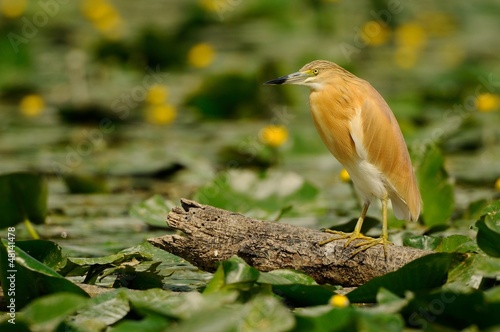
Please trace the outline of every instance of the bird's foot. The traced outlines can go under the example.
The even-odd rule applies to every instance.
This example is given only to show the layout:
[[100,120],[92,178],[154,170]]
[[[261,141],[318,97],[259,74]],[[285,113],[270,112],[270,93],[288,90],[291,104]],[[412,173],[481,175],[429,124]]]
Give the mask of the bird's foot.
[[383,237],[377,238],[371,238],[367,237],[366,236],[367,240],[356,244],[355,246],[359,248],[351,254],[351,258],[352,257],[363,251],[364,251],[378,244],[382,244],[383,246],[384,254],[384,258],[387,259],[387,245],[392,245],[393,243],[388,240],[389,239]]
[[336,240],[348,239],[344,245],[344,247],[347,247],[352,241],[357,239],[366,240],[373,240],[373,238],[369,237],[366,236],[360,233],[355,232],[351,233],[344,233],[344,232],[327,229],[323,229],[322,231],[326,233],[338,235],[337,237],[333,237],[318,243],[321,246]]
[[358,248],[349,256],[353,257],[359,253],[368,249],[378,244],[382,244],[384,249],[384,257],[387,257],[387,252],[386,245],[393,245],[389,240],[383,237],[378,238],[374,238],[366,236],[358,232],[348,233],[326,229],[322,230],[327,233],[339,235],[340,236],[330,238],[326,240],[320,242],[317,244],[321,246],[333,241],[347,239],[344,245],[346,248],[353,240],[365,240],[353,245]]

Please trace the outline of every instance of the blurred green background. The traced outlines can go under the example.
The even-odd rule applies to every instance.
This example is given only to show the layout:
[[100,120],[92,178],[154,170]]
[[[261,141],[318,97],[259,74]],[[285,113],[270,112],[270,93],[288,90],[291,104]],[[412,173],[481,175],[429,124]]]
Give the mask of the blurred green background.
[[[48,220],[37,228],[42,237],[58,242],[71,253],[79,255],[101,255],[134,245],[151,236],[164,234],[165,211],[183,196],[255,216],[317,228],[346,223],[359,214],[359,202],[340,164],[327,151],[316,132],[308,111],[308,90],[300,87],[262,86],[263,82],[295,71],[314,59],[332,60],[370,83],[385,97],[397,117],[413,156],[414,165],[421,164],[426,145],[435,144],[444,155],[444,170],[439,163],[426,177],[438,176],[453,187],[453,201],[446,201],[445,228],[468,227],[476,220],[479,209],[500,194],[500,64],[499,60],[500,3],[494,0],[468,1],[341,1],[230,0],[108,1],[104,0],[56,1],[0,0],[0,174],[27,170],[44,174],[48,180]],[[427,217],[426,224],[407,226],[416,234],[427,232],[432,224]],[[25,229],[18,227],[18,239],[27,238]],[[406,225],[392,221],[393,229],[404,230]],[[375,204],[368,214],[380,217]]]

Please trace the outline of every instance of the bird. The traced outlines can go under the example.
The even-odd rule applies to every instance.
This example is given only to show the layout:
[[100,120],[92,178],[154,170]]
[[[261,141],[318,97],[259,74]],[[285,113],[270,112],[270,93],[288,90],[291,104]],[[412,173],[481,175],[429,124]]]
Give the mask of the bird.
[[[325,232],[338,235],[318,243],[322,245],[337,240],[346,239],[345,247],[357,239],[353,244],[357,249],[352,252],[351,257],[378,244],[383,245],[384,255],[387,259],[387,245],[393,244],[388,239],[387,217],[388,203],[390,199],[394,215],[400,220],[417,221],[422,208],[422,202],[416,178],[405,141],[397,121],[387,102],[369,82],[358,77],[335,63],[325,60],[315,60],[305,65],[297,72],[270,80],[264,83],[269,85],[292,84],[310,87],[309,103],[312,119],[323,142],[336,159],[342,164],[349,174],[355,189],[363,201],[361,214],[352,233],[346,233],[325,229]],[[369,207],[374,198],[382,202],[382,235],[378,238],[372,238],[361,234],[361,228]]]

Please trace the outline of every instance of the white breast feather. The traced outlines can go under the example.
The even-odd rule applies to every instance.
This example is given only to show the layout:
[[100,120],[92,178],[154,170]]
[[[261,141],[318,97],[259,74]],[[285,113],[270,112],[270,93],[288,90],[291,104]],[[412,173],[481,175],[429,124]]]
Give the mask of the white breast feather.
[[387,190],[385,186],[385,180],[383,174],[378,170],[376,166],[368,162],[368,153],[365,148],[363,142],[363,134],[361,114],[361,110],[358,110],[350,123],[350,135],[354,142],[356,151],[358,158],[355,162],[350,165],[344,165],[349,173],[355,187],[359,192],[365,201],[370,202],[373,197],[382,198],[387,196]]

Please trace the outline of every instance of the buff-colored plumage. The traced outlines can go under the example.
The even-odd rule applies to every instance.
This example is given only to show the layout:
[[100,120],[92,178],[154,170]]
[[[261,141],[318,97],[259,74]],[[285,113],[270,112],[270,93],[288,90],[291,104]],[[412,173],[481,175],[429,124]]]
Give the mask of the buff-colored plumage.
[[[323,141],[330,151],[346,169],[350,175],[354,185],[364,201],[364,207],[356,229],[349,242],[356,238],[366,238],[359,233],[367,208],[375,197],[383,202],[383,239],[380,243],[387,244],[387,215],[386,210],[387,200],[391,200],[394,212],[398,219],[417,220],[421,209],[420,195],[407,148],[397,121],[384,99],[370,84],[331,62],[322,60],[316,60],[306,65],[297,72],[268,82],[268,84],[279,84],[286,83],[310,86],[310,110],[316,127]],[[378,243],[368,241],[364,244],[371,246]]]

